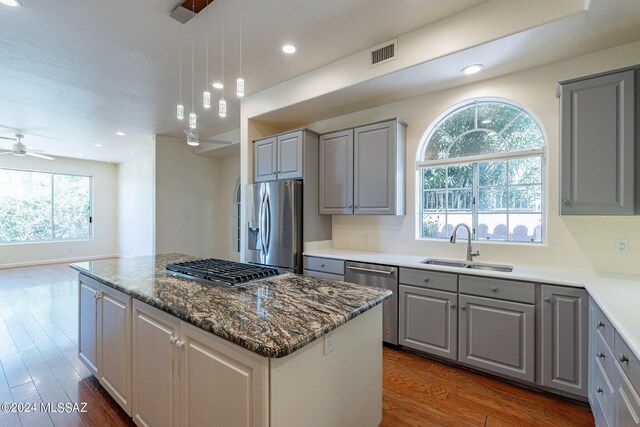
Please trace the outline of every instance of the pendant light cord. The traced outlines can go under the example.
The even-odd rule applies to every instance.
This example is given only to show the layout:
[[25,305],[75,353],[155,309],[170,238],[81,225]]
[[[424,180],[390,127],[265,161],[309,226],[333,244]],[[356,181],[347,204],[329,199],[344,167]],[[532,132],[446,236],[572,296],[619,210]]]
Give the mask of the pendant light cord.
[[239,25],[240,29],[240,33],[239,52],[240,59],[239,62],[239,72],[241,78],[242,76],[242,52],[243,52],[242,48],[243,30],[242,19],[243,13],[242,2],[241,0],[239,1],[240,5],[240,21]]
[[181,106],[182,104],[182,26],[183,24],[179,22],[179,102]]
[[222,71],[221,75],[223,87],[222,90],[222,99],[224,99],[224,88],[225,84],[224,79],[224,73],[225,51],[225,42],[225,4],[224,0],[222,0],[222,27],[221,25],[222,31]]
[[205,90],[208,90],[209,82],[209,7],[208,9],[209,4],[209,0],[207,0],[207,6],[206,4],[207,11],[205,23],[206,27],[206,71]]
[[[195,56],[195,33],[192,37],[192,112],[196,111],[195,110]],[[193,9],[195,12],[195,0],[193,0]]]

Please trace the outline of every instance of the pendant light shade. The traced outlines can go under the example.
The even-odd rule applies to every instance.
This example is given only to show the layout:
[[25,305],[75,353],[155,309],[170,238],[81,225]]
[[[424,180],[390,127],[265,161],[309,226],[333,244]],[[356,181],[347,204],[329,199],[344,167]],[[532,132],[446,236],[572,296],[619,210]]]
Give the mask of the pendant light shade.
[[219,102],[219,116],[223,118],[226,117],[227,113],[227,104],[224,98],[221,98]]
[[205,109],[209,109],[211,106],[211,94],[208,90],[203,92],[203,106]]
[[245,94],[245,83],[243,78],[241,77],[240,76],[237,80],[237,96],[239,97],[243,97]]
[[191,129],[195,129],[197,126],[197,117],[195,113],[196,112],[191,112],[189,116],[189,126]]
[[182,104],[178,104],[177,107],[177,119],[182,120],[184,119],[184,107]]

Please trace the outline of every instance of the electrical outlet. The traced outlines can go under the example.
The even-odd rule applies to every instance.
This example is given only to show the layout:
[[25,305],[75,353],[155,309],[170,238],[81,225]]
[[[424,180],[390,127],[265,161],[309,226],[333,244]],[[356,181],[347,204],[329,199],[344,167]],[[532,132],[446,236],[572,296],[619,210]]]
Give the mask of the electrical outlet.
[[628,241],[626,240],[616,240],[615,245],[615,252],[618,254],[627,254],[628,252]]
[[335,331],[330,331],[332,332],[327,333],[324,338],[324,354],[326,355],[331,352],[335,350]]

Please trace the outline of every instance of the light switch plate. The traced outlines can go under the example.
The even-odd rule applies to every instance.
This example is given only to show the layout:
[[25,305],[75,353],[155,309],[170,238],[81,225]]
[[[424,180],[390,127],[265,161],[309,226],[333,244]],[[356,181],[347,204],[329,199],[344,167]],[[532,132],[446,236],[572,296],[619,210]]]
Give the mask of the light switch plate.
[[324,338],[324,354],[326,355],[331,352],[335,350],[335,331],[330,331],[332,332],[327,333]]

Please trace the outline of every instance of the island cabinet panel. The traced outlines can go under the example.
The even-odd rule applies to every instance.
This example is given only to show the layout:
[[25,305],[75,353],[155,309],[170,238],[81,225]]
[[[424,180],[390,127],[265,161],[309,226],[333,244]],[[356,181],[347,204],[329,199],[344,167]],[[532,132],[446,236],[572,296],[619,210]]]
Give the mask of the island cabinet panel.
[[634,129],[636,125],[634,70],[621,72],[590,78],[561,85],[561,215],[631,215],[636,212],[635,199],[636,184],[634,183],[635,153],[635,138]]
[[319,214],[353,214],[353,130],[350,129],[320,136],[319,143]]
[[541,372],[540,385],[582,397],[587,397],[588,349],[588,294],[584,289],[542,285],[540,307],[541,327],[539,332],[541,349],[540,372]]
[[277,137],[277,166],[278,180],[303,178],[303,131],[299,131],[284,135]]
[[400,285],[399,289],[400,305],[399,345],[453,360],[457,360],[457,293],[445,292]]
[[130,297],[125,294],[106,286],[102,286],[99,297],[100,311],[100,330],[99,361],[100,359],[99,379],[102,385],[126,412],[130,414],[131,376],[131,308]]
[[179,375],[177,363],[177,350],[175,343],[179,335],[179,319],[134,299],[132,319],[133,366],[132,375],[132,416],[137,425],[144,426],[174,427],[180,425],[179,414]]
[[271,181],[277,179],[277,137],[273,137],[260,140],[255,142],[254,149],[254,178],[255,182]]
[[459,361],[474,367],[498,374],[529,382],[535,382],[535,306],[527,304],[471,296],[460,294],[459,299]]
[[79,283],[79,320],[78,355],[81,361],[85,364],[92,374],[97,376],[98,370],[98,364],[97,360],[98,354],[98,310],[97,297],[99,290],[99,284],[94,281],[81,279]]
[[268,425],[268,359],[246,350],[232,347],[230,343],[181,321],[180,328],[180,338],[177,342],[180,352],[181,414],[181,426],[213,425],[218,426],[261,426]]

